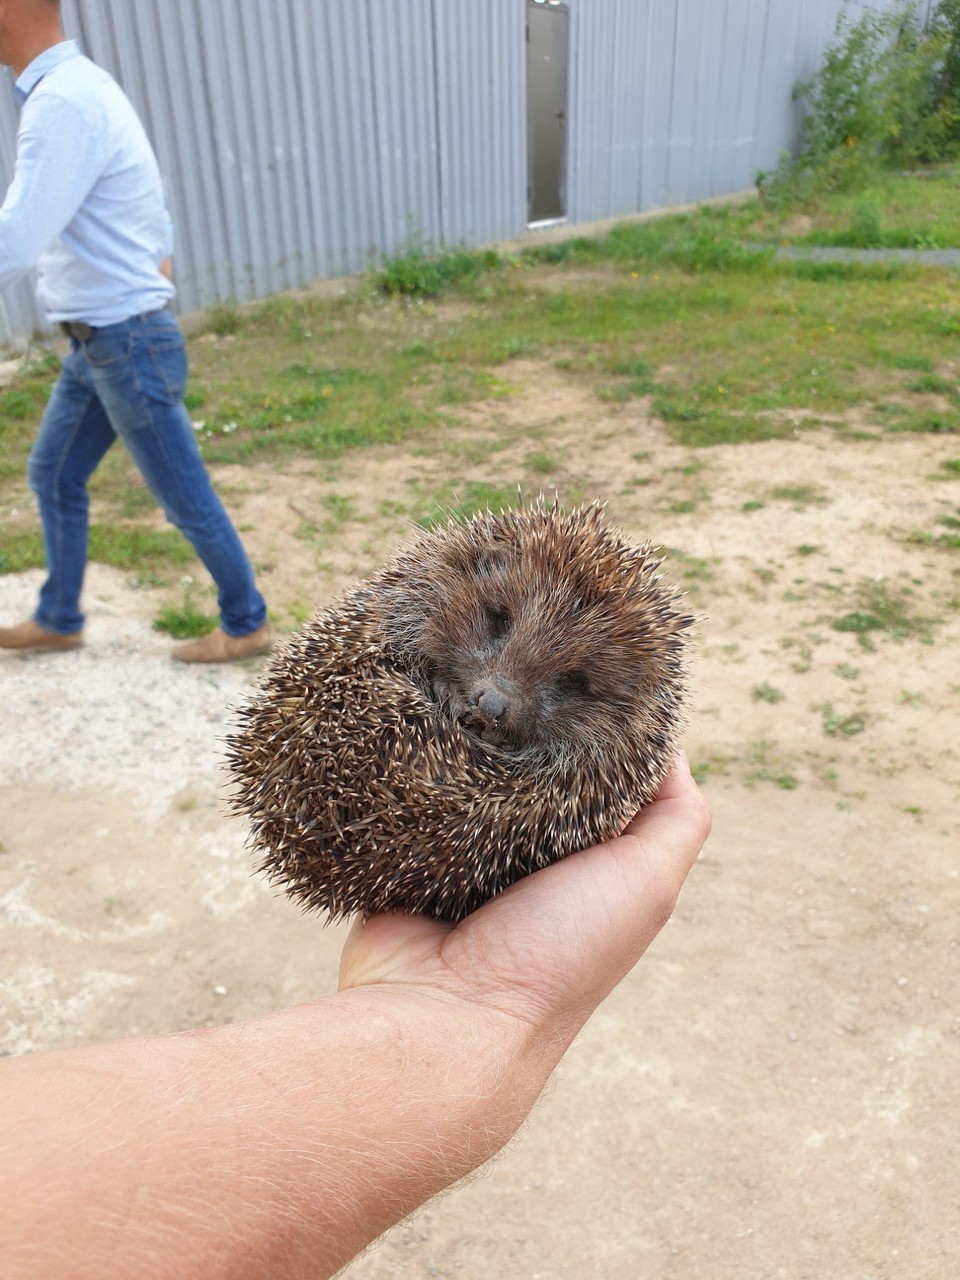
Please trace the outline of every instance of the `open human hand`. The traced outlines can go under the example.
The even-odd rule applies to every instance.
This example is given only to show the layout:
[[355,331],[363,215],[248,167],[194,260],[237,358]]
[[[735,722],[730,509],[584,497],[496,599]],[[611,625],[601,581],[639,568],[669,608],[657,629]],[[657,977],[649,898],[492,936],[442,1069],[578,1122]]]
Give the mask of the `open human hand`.
[[520,881],[455,926],[412,915],[384,915],[357,921],[348,938],[341,958],[340,989],[395,999],[461,1002],[476,1015],[489,1012],[521,1025],[550,1041],[558,1059],[591,1012],[638,960],[670,916],[683,883],[710,831],[710,813],[691,775],[685,756],[680,756],[655,799],[616,839],[569,857]]

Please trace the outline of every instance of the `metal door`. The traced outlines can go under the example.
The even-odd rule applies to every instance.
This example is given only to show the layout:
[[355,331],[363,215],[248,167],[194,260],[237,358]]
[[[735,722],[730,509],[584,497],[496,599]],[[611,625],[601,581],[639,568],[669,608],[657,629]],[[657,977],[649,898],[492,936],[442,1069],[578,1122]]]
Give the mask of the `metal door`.
[[527,102],[528,124],[528,220],[532,223],[564,218],[566,214],[566,162],[569,5],[552,0],[527,0]]

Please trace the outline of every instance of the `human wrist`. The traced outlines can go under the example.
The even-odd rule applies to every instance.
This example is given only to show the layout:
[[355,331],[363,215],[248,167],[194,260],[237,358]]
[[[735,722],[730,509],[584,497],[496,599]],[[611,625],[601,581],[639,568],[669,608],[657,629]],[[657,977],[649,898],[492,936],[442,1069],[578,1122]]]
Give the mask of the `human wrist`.
[[534,1104],[563,1050],[545,1030],[492,1005],[470,1001],[433,987],[396,984],[373,984],[341,991],[336,997],[339,1015],[363,1028],[362,1039],[373,1036],[380,1051],[386,1051],[394,1063],[399,1105],[406,1107],[412,1119],[421,1098],[433,1128],[443,1119],[456,1129],[470,1148],[459,1153],[471,1169],[493,1156],[516,1132]]

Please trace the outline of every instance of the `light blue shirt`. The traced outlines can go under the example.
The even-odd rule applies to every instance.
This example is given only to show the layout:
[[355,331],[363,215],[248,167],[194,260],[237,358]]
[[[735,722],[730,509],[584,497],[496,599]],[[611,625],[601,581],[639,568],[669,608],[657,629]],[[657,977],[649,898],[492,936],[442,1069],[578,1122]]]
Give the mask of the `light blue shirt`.
[[37,266],[39,274],[38,295],[51,321],[74,320],[101,327],[162,308],[174,296],[174,287],[159,271],[159,264],[172,253],[172,223],[165,205],[158,164],[142,125],[127,97],[109,74],[82,55],[76,41],[65,41],[45,50],[23,71],[14,88],[21,106],[15,175],[0,209],[0,290]]

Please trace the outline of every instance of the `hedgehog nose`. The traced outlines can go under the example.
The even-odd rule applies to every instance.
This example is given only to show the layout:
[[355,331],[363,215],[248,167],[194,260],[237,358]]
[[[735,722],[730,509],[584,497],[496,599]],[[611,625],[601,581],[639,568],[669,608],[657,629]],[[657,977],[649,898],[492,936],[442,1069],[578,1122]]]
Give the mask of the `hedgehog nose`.
[[476,706],[486,722],[491,724],[500,719],[509,708],[509,701],[502,692],[488,685],[481,690],[476,700]]

